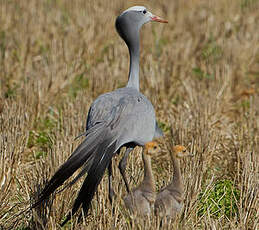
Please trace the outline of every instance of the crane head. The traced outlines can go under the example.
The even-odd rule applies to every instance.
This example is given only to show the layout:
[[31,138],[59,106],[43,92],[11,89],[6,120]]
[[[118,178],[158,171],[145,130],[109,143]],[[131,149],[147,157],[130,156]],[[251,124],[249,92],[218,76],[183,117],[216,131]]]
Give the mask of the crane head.
[[135,18],[137,21],[138,19],[141,24],[142,25],[150,21],[158,22],[163,23],[168,23],[168,21],[158,16],[154,15],[143,6],[133,6],[124,11],[121,15],[128,13],[136,15],[135,16]]
[[142,26],[146,23],[153,21],[153,22],[168,23],[168,21],[161,18],[161,17],[154,15],[150,12],[143,6],[134,6],[129,8],[120,14],[117,18],[115,23],[116,29],[119,34],[123,40],[128,44],[126,45],[134,46],[133,44],[135,39],[139,39],[136,35]]
[[187,151],[186,147],[179,145],[177,145],[173,147],[173,151],[174,155],[178,158],[181,158],[189,156],[193,156],[192,154]]
[[147,143],[146,142],[144,149],[145,147],[145,153],[148,155],[153,155],[157,153],[158,153],[158,152],[160,149],[158,143],[155,141],[151,141]]

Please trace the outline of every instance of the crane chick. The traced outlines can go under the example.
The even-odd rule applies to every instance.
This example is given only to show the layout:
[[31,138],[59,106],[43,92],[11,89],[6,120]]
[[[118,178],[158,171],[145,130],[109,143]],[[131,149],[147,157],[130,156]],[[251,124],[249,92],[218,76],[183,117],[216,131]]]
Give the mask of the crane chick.
[[131,213],[137,214],[141,216],[148,216],[150,215],[156,198],[156,194],[154,177],[152,172],[151,163],[151,155],[152,155],[158,152],[159,148],[158,143],[154,141],[153,141],[146,143],[143,149],[142,156],[143,161],[144,165],[144,176],[143,180],[139,186],[133,189],[131,193],[130,193],[124,198],[124,202],[127,208],[128,209],[129,209]]
[[187,156],[191,156],[193,155],[187,152],[185,147],[180,145],[177,145],[173,147],[172,151],[170,151],[170,154],[173,166],[173,178],[171,179],[171,183],[161,190],[157,195],[155,203],[155,214],[160,216],[161,217],[165,217],[175,219],[176,215],[181,211],[183,204],[182,206],[184,187],[182,181],[181,173],[179,163],[179,159]]

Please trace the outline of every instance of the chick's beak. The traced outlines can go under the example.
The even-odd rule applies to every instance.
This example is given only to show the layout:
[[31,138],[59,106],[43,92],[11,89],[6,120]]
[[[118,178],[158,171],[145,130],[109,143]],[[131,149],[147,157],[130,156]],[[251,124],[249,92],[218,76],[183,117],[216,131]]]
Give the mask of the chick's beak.
[[154,21],[162,23],[168,23],[168,21],[158,16],[154,15],[152,15],[151,18],[152,21]]

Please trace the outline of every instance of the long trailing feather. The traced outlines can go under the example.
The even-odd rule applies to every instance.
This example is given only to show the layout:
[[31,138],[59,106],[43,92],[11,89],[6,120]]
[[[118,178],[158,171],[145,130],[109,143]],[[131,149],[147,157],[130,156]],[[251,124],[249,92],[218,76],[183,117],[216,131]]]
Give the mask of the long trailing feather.
[[94,195],[107,167],[116,151],[116,141],[108,140],[107,140],[98,146],[98,153],[95,157],[93,161],[92,165],[84,182],[73,205],[72,212],[67,215],[65,219],[61,224],[61,226],[65,225],[78,210],[82,204],[85,216],[86,215],[87,215],[90,205]]
[[[87,134],[86,138],[71,155],[68,159],[57,171],[41,192],[37,201],[33,204],[31,208],[35,207],[45,200],[47,198],[59,187],[70,177],[74,174],[74,172],[78,169],[84,164],[88,165],[88,163],[94,155],[99,155],[95,153],[97,153],[98,147],[103,141],[106,135],[105,129],[106,125],[107,124],[103,123],[96,126],[98,127],[92,127]],[[81,178],[81,173],[80,175],[77,179]],[[82,172],[85,173],[85,171]]]
[[82,169],[74,179],[67,184],[62,187],[63,188],[58,191],[56,192],[59,193],[70,187],[76,183],[79,179],[87,173],[92,165],[94,157],[94,155],[91,155],[87,161],[82,167]]

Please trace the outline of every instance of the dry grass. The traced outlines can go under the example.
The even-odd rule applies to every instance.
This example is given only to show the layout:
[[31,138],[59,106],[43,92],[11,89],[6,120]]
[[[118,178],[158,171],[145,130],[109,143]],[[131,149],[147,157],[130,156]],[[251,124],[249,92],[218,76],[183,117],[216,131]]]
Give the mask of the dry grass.
[[[176,222],[163,225],[163,229],[258,229],[259,210],[258,197],[258,131],[259,47],[258,0],[214,1],[201,0],[191,1],[118,1],[86,1],[32,0],[28,1],[10,0],[0,0],[0,133],[1,148],[0,171],[0,229],[12,226],[13,229],[60,229],[58,224],[71,207],[81,183],[79,183],[57,195],[50,210],[46,210],[45,219],[34,213],[15,215],[26,208],[31,197],[67,158],[80,141],[73,139],[84,130],[87,112],[92,101],[100,94],[124,86],[127,80],[128,56],[126,47],[115,31],[114,24],[115,16],[124,9],[137,3],[146,5],[151,11],[168,19],[169,25],[153,24],[145,25],[141,33],[141,91],[151,99],[156,108],[157,117],[166,134],[166,141],[185,145],[196,155],[193,159],[182,162],[182,170],[186,191],[183,211]],[[107,198],[107,176],[105,176],[92,203],[91,214],[82,225],[77,224],[76,219],[64,229],[160,229],[160,220],[156,217],[146,220],[131,217],[125,209],[121,198],[125,193],[124,185],[116,167],[114,167],[114,185],[118,195],[114,205],[114,215]],[[166,148],[152,160],[158,189],[168,183],[172,170]],[[141,160],[137,149],[129,161],[127,172],[133,186],[141,180],[142,173]],[[43,222],[47,219],[47,227],[40,227]]]

